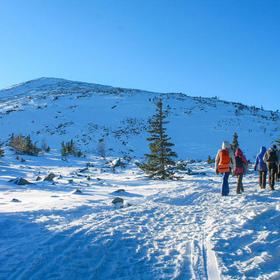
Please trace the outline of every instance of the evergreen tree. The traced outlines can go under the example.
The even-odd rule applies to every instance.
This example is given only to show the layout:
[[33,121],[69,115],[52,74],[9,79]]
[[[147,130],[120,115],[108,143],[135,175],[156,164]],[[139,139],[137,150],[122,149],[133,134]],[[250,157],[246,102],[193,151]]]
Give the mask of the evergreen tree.
[[76,145],[72,138],[70,141],[65,143],[64,140],[61,144],[61,156],[64,158],[69,155],[73,155],[74,156],[79,157],[83,156],[83,154],[76,146]]
[[156,109],[156,113],[149,122],[150,127],[148,131],[150,137],[146,139],[151,143],[149,145],[150,153],[145,155],[146,163],[140,164],[140,168],[146,172],[151,178],[165,179],[169,179],[174,178],[175,164],[172,158],[178,157],[171,147],[175,145],[169,141],[172,139],[167,135],[165,126],[168,122],[166,120],[166,113],[163,109],[163,104],[161,99],[157,102]]
[[38,155],[41,150],[37,147],[36,143],[33,143],[29,134],[28,136],[16,135],[12,134],[9,141],[9,146],[13,148],[18,153],[32,155]]
[[234,151],[234,153],[239,146],[238,139],[238,134],[235,132],[233,136],[232,147]]
[[210,154],[207,159],[207,163],[210,164],[214,163],[215,162],[215,158],[211,158]]

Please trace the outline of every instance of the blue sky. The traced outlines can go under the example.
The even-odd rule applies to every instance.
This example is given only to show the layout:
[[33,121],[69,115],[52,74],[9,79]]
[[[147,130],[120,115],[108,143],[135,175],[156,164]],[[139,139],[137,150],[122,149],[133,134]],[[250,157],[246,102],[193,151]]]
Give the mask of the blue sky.
[[280,59],[280,1],[276,0],[191,0],[68,0],[0,0],[0,88],[42,76],[64,78],[111,85],[144,89],[163,92],[184,92],[190,95],[201,96],[217,96],[223,99],[237,101],[274,110],[279,109],[280,81],[279,77]]

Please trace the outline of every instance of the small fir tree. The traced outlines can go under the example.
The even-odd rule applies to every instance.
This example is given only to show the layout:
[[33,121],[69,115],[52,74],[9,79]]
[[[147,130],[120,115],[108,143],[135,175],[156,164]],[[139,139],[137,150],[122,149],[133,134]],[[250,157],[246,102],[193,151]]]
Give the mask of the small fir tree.
[[211,158],[210,154],[207,159],[207,163],[210,164],[214,163],[215,161],[215,159],[213,158]]
[[76,146],[75,142],[71,139],[70,141],[65,143],[64,140],[61,144],[61,156],[64,158],[69,155],[73,155],[74,156],[79,157],[83,156],[83,154]]
[[232,147],[235,152],[236,150],[239,146],[238,139],[238,134],[235,132],[233,136]]
[[171,138],[167,134],[165,126],[168,122],[166,120],[166,113],[163,109],[163,104],[161,98],[156,105],[156,113],[149,122],[150,128],[148,131],[150,137],[146,139],[150,142],[149,146],[150,152],[149,154],[145,154],[146,163],[140,164],[140,168],[149,175],[150,178],[166,179],[170,179],[174,178],[175,168],[175,163],[173,159],[177,157],[177,154],[170,148],[174,146],[174,144],[170,142]]

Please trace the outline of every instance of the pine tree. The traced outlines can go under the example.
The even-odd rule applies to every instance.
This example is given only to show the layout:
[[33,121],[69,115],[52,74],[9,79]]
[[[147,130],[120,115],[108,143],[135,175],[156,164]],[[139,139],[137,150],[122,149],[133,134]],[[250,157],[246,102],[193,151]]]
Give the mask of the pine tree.
[[32,155],[38,155],[41,150],[37,147],[36,143],[33,143],[29,134],[28,136],[16,135],[12,134],[9,141],[9,146],[10,146],[18,153]]
[[238,140],[238,134],[235,132],[233,136],[232,147],[235,152],[236,150],[237,149],[239,145]]
[[64,158],[69,155],[73,155],[74,156],[79,157],[83,156],[83,154],[80,150],[76,148],[76,145],[72,138],[70,141],[65,143],[64,140],[61,144],[61,156]]
[[213,160],[210,155],[209,155],[207,159],[207,163],[210,164],[214,163],[215,161],[214,157]]
[[163,109],[163,104],[161,99],[157,102],[156,109],[156,113],[149,122],[150,128],[148,131],[150,137],[146,139],[150,142],[149,146],[150,152],[149,154],[145,154],[146,163],[140,164],[140,168],[148,174],[150,178],[167,179],[174,178],[175,164],[172,158],[176,158],[177,154],[170,148],[174,146],[174,144],[170,142],[171,138],[167,134],[165,126],[168,122],[166,120],[166,113]]

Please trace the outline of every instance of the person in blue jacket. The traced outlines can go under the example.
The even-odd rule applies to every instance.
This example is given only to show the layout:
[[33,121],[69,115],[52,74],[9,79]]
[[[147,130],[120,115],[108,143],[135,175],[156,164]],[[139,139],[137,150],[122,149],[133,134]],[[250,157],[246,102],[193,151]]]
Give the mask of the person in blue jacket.
[[264,146],[262,146],[258,155],[257,155],[254,169],[255,171],[258,170],[259,174],[259,186],[261,189],[265,189],[266,187],[267,170],[267,166],[263,159],[264,156],[267,150],[266,149]]

